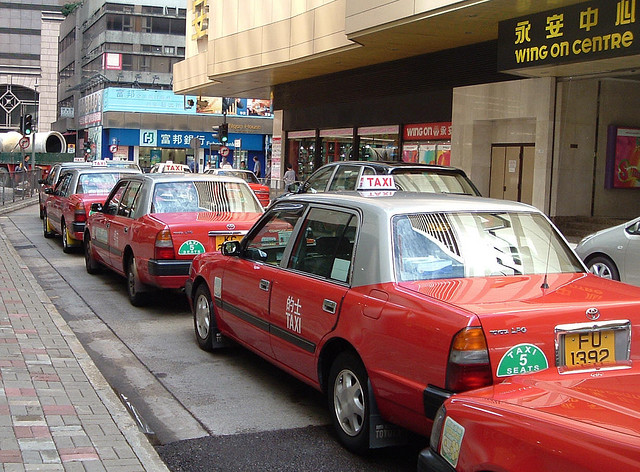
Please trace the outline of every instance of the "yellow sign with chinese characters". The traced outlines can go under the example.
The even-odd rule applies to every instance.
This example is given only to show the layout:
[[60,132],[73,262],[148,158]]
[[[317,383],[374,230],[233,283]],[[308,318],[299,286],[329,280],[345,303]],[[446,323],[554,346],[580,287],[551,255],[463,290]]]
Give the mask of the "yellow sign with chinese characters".
[[598,0],[500,22],[499,26],[498,69],[504,71],[544,65],[589,61],[632,55],[640,53],[640,21],[636,22],[636,0]]

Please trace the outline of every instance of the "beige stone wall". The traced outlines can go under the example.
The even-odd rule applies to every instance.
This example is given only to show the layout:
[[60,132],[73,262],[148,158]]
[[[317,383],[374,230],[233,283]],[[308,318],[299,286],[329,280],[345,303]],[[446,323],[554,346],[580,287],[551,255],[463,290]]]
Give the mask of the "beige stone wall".
[[41,73],[38,90],[39,94],[39,101],[37,131],[42,132],[51,131],[51,124],[56,121],[57,117],[58,54],[59,34],[60,26],[64,18],[61,14],[53,12],[43,12],[41,19],[41,57],[40,61]]
[[456,88],[453,93],[452,128],[452,145],[451,164],[465,170],[483,195],[489,195],[492,144],[514,144],[535,143],[535,157],[533,181],[533,205],[548,213],[550,201],[548,189],[551,182],[551,172],[553,145],[553,119],[555,82],[553,78],[518,80]]

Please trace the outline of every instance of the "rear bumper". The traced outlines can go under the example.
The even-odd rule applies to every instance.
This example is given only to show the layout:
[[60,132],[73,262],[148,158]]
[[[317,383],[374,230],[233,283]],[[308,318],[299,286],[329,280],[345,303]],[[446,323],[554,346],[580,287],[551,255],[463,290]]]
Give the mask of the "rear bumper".
[[150,276],[154,277],[171,276],[184,276],[186,278],[189,274],[191,262],[190,260],[186,261],[176,260],[148,260],[148,269]]
[[439,388],[429,384],[423,392],[423,401],[425,416],[432,420],[434,419],[438,410],[445,400],[446,400],[454,394],[450,391]]

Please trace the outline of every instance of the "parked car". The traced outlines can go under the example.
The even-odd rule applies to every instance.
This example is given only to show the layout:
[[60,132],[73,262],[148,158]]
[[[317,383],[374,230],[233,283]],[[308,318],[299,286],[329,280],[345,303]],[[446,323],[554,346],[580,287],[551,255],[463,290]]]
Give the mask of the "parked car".
[[147,300],[147,295],[153,288],[178,289],[183,287],[194,255],[208,251],[217,251],[224,241],[241,238],[264,211],[262,207],[247,183],[238,178],[198,174],[165,173],[129,175],[118,182],[104,203],[92,206],[84,234],[84,243],[86,270],[91,274],[96,274],[103,265],[127,278],[128,297],[133,305],[143,305]]
[[583,238],[576,248],[576,252],[583,260],[591,272],[599,276],[640,286],[640,217],[625,223],[594,233]]
[[338,439],[350,450],[361,451],[396,433],[389,423],[428,436],[437,408],[452,394],[491,385],[513,375],[548,369],[593,369],[593,364],[615,364],[640,356],[640,344],[631,342],[631,331],[640,329],[640,290],[591,275],[561,235],[542,212],[526,204],[466,196],[404,192],[372,192],[390,196],[368,197],[355,192],[292,195],[272,205],[242,241],[224,243],[221,252],[200,254],[194,258],[185,290],[192,307],[196,340],[205,351],[217,348],[230,338],[326,394]]
[[260,183],[260,182],[253,172],[249,170],[216,168],[218,169],[209,169],[204,173],[216,175],[226,175],[240,178],[246,181],[254,192],[261,203],[264,207],[268,207],[270,202],[270,191],[268,186]]
[[43,218],[43,233],[45,238],[50,238],[58,234],[62,235],[63,249],[65,253],[71,252],[82,244],[86,220],[92,203],[103,202],[120,177],[127,174],[137,174],[141,172],[135,169],[124,169],[104,167],[85,167],[81,166],[63,170],[55,187],[44,190],[47,197]]
[[291,193],[313,193],[352,190],[356,190],[361,176],[374,175],[393,175],[398,190],[407,191],[437,193],[448,193],[480,196],[480,192],[462,170],[454,167],[402,162],[378,161],[341,161],[326,164],[319,168],[303,183],[297,182],[291,185],[287,191]]
[[170,161],[163,163],[158,163],[152,166],[149,172],[152,173],[192,173],[191,169],[187,165],[174,163]]
[[91,163],[87,162],[66,162],[62,163],[57,163],[52,166],[46,178],[37,180],[40,185],[38,197],[39,197],[39,211],[40,219],[44,218],[45,205],[48,197],[46,190],[54,188],[59,179],[61,172],[67,169],[83,167],[91,167]]
[[418,462],[418,471],[461,472],[481,471],[490,472],[524,472],[557,471],[563,472],[640,471],[640,369],[635,365],[623,370],[594,369],[587,372],[560,375],[553,368],[538,374],[514,377],[493,387],[455,395],[446,401],[437,414],[431,435],[430,446],[421,453]]

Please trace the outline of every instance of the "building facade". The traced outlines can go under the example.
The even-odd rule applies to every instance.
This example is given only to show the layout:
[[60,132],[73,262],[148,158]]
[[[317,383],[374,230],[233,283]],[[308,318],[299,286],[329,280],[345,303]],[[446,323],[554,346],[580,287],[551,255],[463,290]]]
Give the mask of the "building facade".
[[238,96],[273,97],[274,119],[272,175],[278,175],[289,161],[302,177],[325,161],[344,159],[397,159],[450,164],[464,169],[484,195],[531,203],[552,216],[583,216],[636,217],[640,208],[640,171],[635,152],[640,126],[637,110],[640,22],[636,0],[544,0],[522,3],[509,0],[424,2],[420,0],[377,1],[351,0],[290,0],[279,2],[240,0],[193,0],[188,4],[186,58],[174,67],[174,90],[179,93]]
[[34,117],[37,131],[49,131],[56,116],[57,90],[57,55],[59,26],[63,19],[62,4],[55,0],[34,2],[28,0],[21,2],[5,2],[0,5],[0,132],[18,131],[20,123],[20,117],[30,113]]

